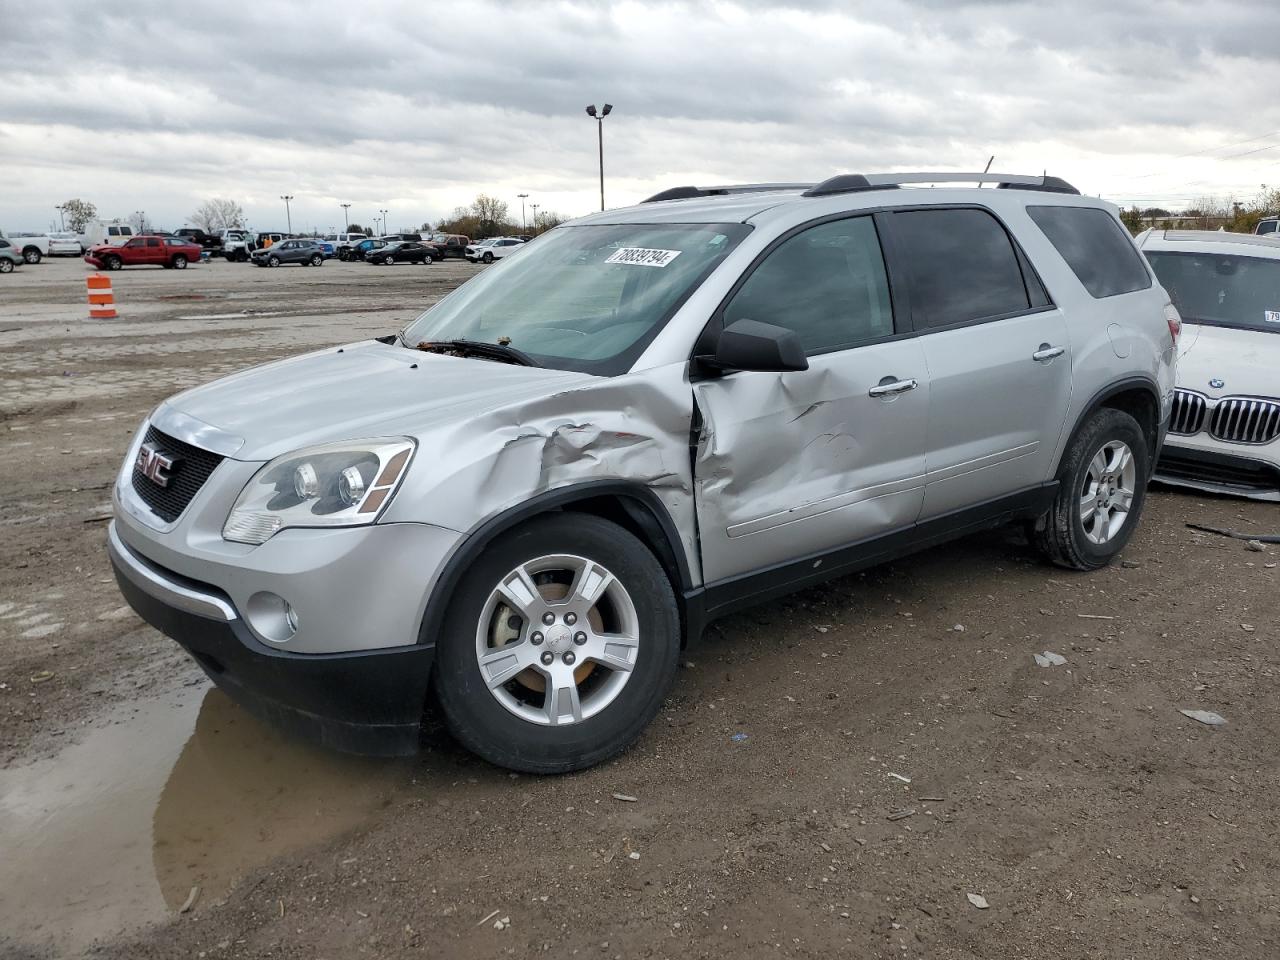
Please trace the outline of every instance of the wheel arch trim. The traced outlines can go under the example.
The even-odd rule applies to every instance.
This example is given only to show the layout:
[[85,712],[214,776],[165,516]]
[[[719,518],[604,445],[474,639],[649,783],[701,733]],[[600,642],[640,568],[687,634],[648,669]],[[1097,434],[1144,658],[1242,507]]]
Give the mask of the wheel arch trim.
[[1151,425],[1154,432],[1148,436],[1150,462],[1148,472],[1148,479],[1156,461],[1163,436],[1162,402],[1158,384],[1148,376],[1132,376],[1111,383],[1094,394],[1071,425],[1071,429],[1063,434],[1063,438],[1055,460],[1053,477],[1058,477],[1063,467],[1063,463],[1072,441],[1092,415],[1107,405],[1108,401],[1122,394],[1138,390],[1148,393],[1156,411],[1156,422]]
[[693,574],[674,520],[656,492],[643,484],[622,480],[597,480],[582,482],[544,492],[492,516],[471,531],[448,558],[430,593],[419,629],[418,644],[433,646],[446,614],[448,605],[466,571],[480,555],[500,534],[538,516],[564,510],[590,501],[613,500],[641,530],[640,540],[654,552],[659,563],[673,580],[672,585],[684,621],[684,597],[694,589]]

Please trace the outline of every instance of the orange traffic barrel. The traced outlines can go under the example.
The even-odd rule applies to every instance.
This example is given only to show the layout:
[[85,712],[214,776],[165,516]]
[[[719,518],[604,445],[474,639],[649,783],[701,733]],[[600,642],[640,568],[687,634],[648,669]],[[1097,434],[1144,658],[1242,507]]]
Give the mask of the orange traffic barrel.
[[90,309],[90,318],[98,318],[105,319],[118,317],[114,305],[114,299],[110,279],[104,275],[96,273],[86,278],[88,301]]

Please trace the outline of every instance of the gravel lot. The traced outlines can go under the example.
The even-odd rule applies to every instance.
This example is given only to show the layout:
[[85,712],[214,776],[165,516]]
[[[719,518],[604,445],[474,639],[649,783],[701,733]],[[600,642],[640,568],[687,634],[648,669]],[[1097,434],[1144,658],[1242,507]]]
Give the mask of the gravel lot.
[[[437,731],[419,759],[391,763],[333,756],[266,731],[219,695],[174,644],[136,620],[115,591],[103,545],[110,484],[137,422],[167,394],[253,364],[311,348],[390,332],[479,268],[463,263],[372,268],[358,263],[266,270],[217,262],[182,272],[142,269],[113,274],[120,319],[87,321],[82,262],[49,261],[0,278],[0,875],[0,957],[130,957],[585,957],[1274,958],[1280,951],[1276,668],[1280,552],[1186,530],[1185,521],[1280,533],[1276,506],[1158,490],[1122,565],[1088,576],[1043,566],[1015,531],[994,531],[722,621],[691,649],[667,707],[635,750],[596,770],[557,779],[516,777],[473,760]],[[1226,726],[1203,726],[1178,711],[1200,708],[1224,715]],[[1067,661],[1042,669],[1032,657],[1049,650]]]

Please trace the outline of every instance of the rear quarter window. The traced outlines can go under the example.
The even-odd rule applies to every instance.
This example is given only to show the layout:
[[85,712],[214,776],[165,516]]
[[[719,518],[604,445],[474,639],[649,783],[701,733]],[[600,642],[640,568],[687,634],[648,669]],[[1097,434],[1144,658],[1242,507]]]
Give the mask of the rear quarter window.
[[1028,214],[1063,258],[1092,297],[1100,299],[1149,288],[1152,282],[1141,256],[1121,225],[1107,212],[1098,208],[1063,206],[1027,206]]

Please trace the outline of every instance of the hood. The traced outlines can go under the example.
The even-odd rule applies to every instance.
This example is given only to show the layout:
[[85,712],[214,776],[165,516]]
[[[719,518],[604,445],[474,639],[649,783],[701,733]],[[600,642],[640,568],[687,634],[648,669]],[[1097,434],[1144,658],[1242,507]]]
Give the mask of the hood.
[[[1280,365],[1280,333],[1230,328],[1188,322],[1184,324],[1179,346],[1177,385],[1216,398],[1242,395],[1280,397],[1275,371]],[[1210,386],[1210,380],[1221,380],[1225,385],[1220,388]]]
[[439,356],[371,340],[279,361],[245,371],[177,395],[165,405],[245,441],[233,456],[241,460],[265,460],[304,446],[332,441],[406,435],[419,438],[441,425],[471,417],[509,402],[550,395],[599,378],[583,373],[527,367],[479,359]]

